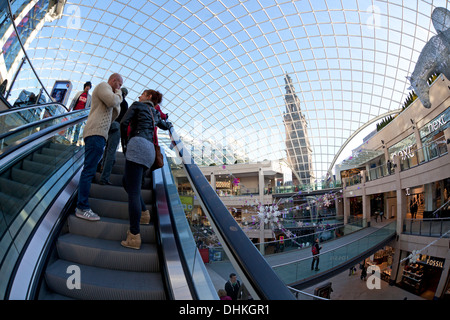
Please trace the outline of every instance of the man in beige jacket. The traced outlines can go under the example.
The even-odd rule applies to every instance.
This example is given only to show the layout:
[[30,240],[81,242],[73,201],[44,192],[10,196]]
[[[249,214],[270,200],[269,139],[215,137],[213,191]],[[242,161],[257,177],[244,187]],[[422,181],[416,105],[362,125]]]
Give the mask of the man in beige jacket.
[[83,137],[85,145],[84,166],[80,176],[78,191],[78,199],[76,211],[75,213],[77,217],[91,221],[95,221],[100,220],[99,216],[91,210],[88,200],[92,181],[95,175],[98,164],[102,157],[111,123],[116,119],[119,114],[122,97],[122,92],[120,89],[123,83],[123,80],[120,74],[115,73],[110,76],[107,82],[103,82],[96,86],[92,94],[92,100],[90,112],[83,132]]

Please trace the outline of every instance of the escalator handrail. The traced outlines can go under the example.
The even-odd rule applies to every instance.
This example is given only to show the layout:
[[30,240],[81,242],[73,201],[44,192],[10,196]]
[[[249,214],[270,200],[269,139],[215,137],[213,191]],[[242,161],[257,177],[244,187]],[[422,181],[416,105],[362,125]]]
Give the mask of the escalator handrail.
[[[51,132],[58,130],[61,130],[75,123],[81,122],[87,119],[88,115],[85,115],[78,118],[71,119],[63,122],[60,124],[46,128],[30,135],[28,137],[24,138],[22,142],[11,147],[1,154],[0,155],[0,168],[2,167],[11,160],[10,157],[15,151],[23,146],[36,140],[46,135]],[[44,120],[49,121],[56,118],[52,117]]]
[[[173,283],[172,288],[174,298],[180,297],[181,299],[185,300],[189,297],[195,300],[219,300],[218,295],[207,270],[197,249],[195,241],[191,231],[190,226],[185,217],[185,213],[177,190],[177,186],[172,174],[170,166],[165,152],[163,152],[164,160],[164,165],[161,169],[153,171],[153,187],[156,192],[156,206],[158,213],[158,230],[160,230],[160,236],[161,242],[168,242],[168,247],[173,249],[166,254],[167,245],[163,243],[164,254],[165,258],[169,257],[170,261],[164,259],[169,280]],[[180,276],[178,265],[183,265],[184,277]],[[176,279],[171,279],[173,274]],[[177,251],[176,257],[174,252]],[[160,148],[165,151],[163,147]]]
[[58,105],[62,107],[67,111],[65,112],[69,112],[67,107],[64,105],[60,103],[56,102],[47,102],[49,103],[37,104],[32,105],[16,108],[12,108],[5,110],[0,111],[0,116],[4,115],[4,114],[20,112],[21,111],[32,109],[36,109],[42,107],[44,107],[50,105]]
[[[187,281],[186,283],[187,278],[184,273],[184,267],[175,237],[173,227],[173,223],[171,217],[170,207],[168,203],[166,192],[167,187],[163,178],[162,170],[154,170],[152,173],[153,190],[155,191],[155,207],[158,219],[155,223],[158,241],[158,245],[161,249],[162,256],[160,262],[164,265],[161,269],[168,293],[171,299],[193,300],[193,297]],[[167,159],[164,164],[167,168]]]
[[2,94],[0,94],[0,99],[3,104],[5,104],[6,108],[7,107],[9,108],[6,110],[1,111],[1,112],[8,111],[11,109],[12,109],[12,105],[10,104]]
[[68,115],[76,113],[81,113],[85,111],[85,109],[81,110],[78,110],[72,113],[62,114],[46,118],[33,122],[28,123],[24,125],[18,127],[2,134],[0,134],[0,139],[4,139],[12,135],[17,133],[18,131],[25,130],[33,126],[41,124],[55,119],[67,117]]
[[277,275],[237,223],[198,167],[194,162],[191,156],[172,127],[169,131],[172,142],[181,158],[188,177],[191,181],[198,197],[209,220],[224,248],[232,264],[243,280],[251,293],[254,292],[260,300],[291,300],[295,299],[293,295],[287,287]]

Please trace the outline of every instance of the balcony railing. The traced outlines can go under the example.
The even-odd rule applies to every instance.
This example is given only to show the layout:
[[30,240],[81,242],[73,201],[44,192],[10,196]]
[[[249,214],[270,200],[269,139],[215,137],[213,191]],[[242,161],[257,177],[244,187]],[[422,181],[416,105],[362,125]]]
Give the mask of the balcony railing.
[[[413,151],[403,156],[400,160],[400,170],[404,171],[422,164],[427,163],[444,155],[448,154],[447,142],[445,136],[442,136],[426,144],[421,148]],[[394,174],[396,169],[395,165],[391,164],[384,164],[370,169],[364,173],[366,181],[372,181]],[[359,173],[343,179],[345,186],[351,186],[359,184],[363,182],[362,175],[363,174]]]
[[406,234],[435,237],[450,237],[450,217],[447,216],[450,214],[450,199],[433,212],[431,216],[435,218],[423,219],[405,219],[403,225],[403,233]]
[[450,218],[435,218],[433,219],[405,219],[403,226],[403,234],[404,234],[433,237],[450,237],[449,230],[450,232]]
[[438,158],[448,153],[447,143],[445,136],[442,136],[432,141],[423,146],[423,147],[412,152],[400,160],[400,166],[402,171],[406,170]]

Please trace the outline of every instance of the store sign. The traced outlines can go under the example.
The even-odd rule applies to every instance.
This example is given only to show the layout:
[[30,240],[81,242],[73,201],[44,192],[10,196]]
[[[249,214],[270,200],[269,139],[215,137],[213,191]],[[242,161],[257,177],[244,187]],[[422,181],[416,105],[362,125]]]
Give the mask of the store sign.
[[186,213],[188,213],[192,211],[194,207],[194,197],[192,196],[181,196],[179,197],[182,205],[185,212]]
[[424,127],[419,130],[420,134],[420,137],[423,138],[433,133],[441,131],[448,127],[450,123],[450,105],[446,110],[432,120],[428,123],[424,125]]
[[428,124],[428,129],[430,133],[436,130],[437,130],[442,127],[447,123],[447,120],[443,119],[445,118],[445,114],[443,114],[437,119],[433,121]]
[[425,255],[421,255],[419,260],[418,261],[418,262],[434,267],[443,268],[444,266],[445,259],[441,258],[434,257]]
[[411,150],[414,145],[409,145],[407,146],[401,150],[399,150],[391,155],[391,157],[393,160],[395,156],[401,156],[401,159],[404,160],[408,158],[412,158],[414,157],[414,153]]
[[428,265],[435,267],[443,268],[444,266],[444,260],[442,259],[431,257],[427,256],[425,261],[424,262]]
[[231,181],[216,181],[216,188],[221,189],[231,189]]

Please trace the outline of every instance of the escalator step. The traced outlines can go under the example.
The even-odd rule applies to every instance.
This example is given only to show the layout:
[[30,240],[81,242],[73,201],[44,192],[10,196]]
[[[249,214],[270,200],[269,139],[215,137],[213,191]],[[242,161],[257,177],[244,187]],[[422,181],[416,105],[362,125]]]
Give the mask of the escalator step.
[[[122,183],[123,177],[123,173],[118,174],[116,173],[111,173],[110,177],[109,179],[113,186],[119,186],[123,188],[123,181]],[[145,178],[144,185],[142,186],[142,190],[150,189],[150,185],[151,179],[149,178]],[[95,181],[99,182],[100,181],[101,173],[99,172],[96,173]]]
[[68,288],[68,284],[75,283],[76,273],[70,271],[69,267],[75,263],[59,259],[48,266],[45,274],[46,282],[50,289],[59,294],[76,299],[91,300],[162,300],[166,298],[163,284],[160,273],[152,273],[112,270],[77,264],[80,269],[79,275],[80,285],[80,289],[73,288],[73,289]]
[[36,173],[44,174],[51,172],[56,167],[53,165],[49,165],[41,163],[30,161],[32,160],[24,160],[22,164],[22,169],[29,172]]
[[133,250],[122,246],[119,241],[115,241],[91,238],[69,233],[58,238],[57,246],[59,257],[62,259],[80,264],[109,269],[142,272],[160,272],[159,261],[156,244],[142,244],[141,250]]
[[[88,237],[108,240],[121,241],[126,238],[127,231],[129,228],[129,221],[127,220],[117,219],[105,217],[101,217],[101,220],[97,221],[89,221],[79,218],[72,214],[68,218],[68,224],[70,233],[72,233]],[[154,224],[150,223],[149,225],[140,225],[141,238],[143,243],[156,243]]]
[[17,168],[12,168],[11,173],[11,177],[13,181],[16,181],[23,184],[32,185],[38,185],[45,180],[45,176],[38,173],[35,173],[27,171]]
[[[127,222],[129,218],[128,211],[128,202],[124,202],[101,199],[93,198],[89,198],[89,203],[92,210],[102,217],[107,217],[111,218],[127,220]],[[148,204],[147,209],[151,211],[152,206]]]
[[16,198],[29,198],[30,195],[34,194],[36,187],[20,183],[21,182],[12,181],[12,180],[0,177],[0,192],[2,192],[5,194],[12,196]]
[[116,174],[123,175],[125,170],[125,164],[121,165],[119,164],[115,164],[112,169],[111,172],[112,174]]
[[129,220],[128,209],[128,202],[122,201],[116,201],[101,199],[93,198],[89,198],[89,202],[91,209],[101,217],[106,217],[125,220]]
[[[90,191],[90,197],[95,198],[108,200],[128,202],[128,195],[125,190],[122,186],[108,185],[103,185],[92,183]],[[151,190],[140,190],[145,203],[149,203],[152,199],[152,195]]]
[[102,185],[94,183],[91,186],[90,193],[90,197],[95,198],[125,202],[128,202],[128,195],[123,187],[111,185]]
[[17,213],[19,208],[23,207],[24,203],[22,199],[17,198],[8,194],[4,193],[0,191],[0,212],[2,212],[4,216],[9,218],[8,219],[12,217]]
[[77,146],[73,145],[72,144],[68,145],[61,143],[56,143],[52,142],[47,145],[48,148],[52,149],[56,149],[61,151],[74,150],[78,148]]
[[41,150],[41,154],[54,157],[65,157],[64,155],[71,151],[64,149],[46,148],[42,148]]
[[[111,173],[109,179],[112,184],[112,185],[117,186],[123,187],[122,178],[123,180],[123,174],[115,174]],[[95,180],[98,184],[99,180],[100,182],[101,172],[96,172]]]
[[57,163],[57,162],[62,160],[62,158],[48,155],[44,154],[34,153],[33,156],[33,162],[36,162],[46,164],[52,164]]

